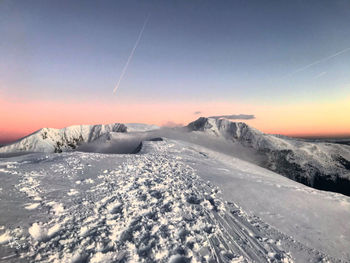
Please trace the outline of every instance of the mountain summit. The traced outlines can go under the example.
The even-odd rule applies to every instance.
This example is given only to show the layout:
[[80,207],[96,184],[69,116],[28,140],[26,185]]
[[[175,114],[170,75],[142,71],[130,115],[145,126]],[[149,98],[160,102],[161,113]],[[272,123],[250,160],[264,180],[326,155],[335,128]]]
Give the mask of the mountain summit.
[[187,125],[187,129],[192,132],[200,132],[219,137],[223,137],[228,140],[242,145],[248,148],[253,149],[264,158],[263,162],[258,163],[259,165],[276,172],[296,181],[315,188],[323,190],[328,190],[345,194],[350,195],[350,146],[330,143],[314,142],[308,142],[298,139],[277,135],[265,134],[241,122],[234,122],[224,119],[216,119],[202,117]]

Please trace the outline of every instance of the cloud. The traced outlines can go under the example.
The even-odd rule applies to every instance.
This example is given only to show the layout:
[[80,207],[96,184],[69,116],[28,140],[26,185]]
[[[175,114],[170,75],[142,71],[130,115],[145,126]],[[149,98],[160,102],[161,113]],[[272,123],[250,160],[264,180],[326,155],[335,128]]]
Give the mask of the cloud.
[[197,115],[198,115],[202,113],[201,111],[196,111],[192,114]]
[[246,120],[255,119],[255,115],[240,114],[236,115],[226,115],[212,116],[208,118],[216,118],[216,119],[220,118],[224,118],[234,120]]
[[185,125],[181,123],[176,123],[171,121],[167,121],[167,122],[162,124],[162,127],[172,128],[177,127],[182,127]]

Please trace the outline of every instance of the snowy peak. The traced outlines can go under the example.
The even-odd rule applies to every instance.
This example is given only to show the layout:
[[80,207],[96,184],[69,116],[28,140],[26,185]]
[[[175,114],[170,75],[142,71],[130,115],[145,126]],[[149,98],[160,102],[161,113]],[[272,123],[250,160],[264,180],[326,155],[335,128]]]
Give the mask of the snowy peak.
[[215,118],[211,118],[201,117],[195,121],[188,124],[187,128],[191,131],[201,131],[211,135],[222,136],[227,139],[243,141],[257,141],[254,139],[259,136],[263,135],[263,133],[253,128],[242,122],[232,122],[226,119],[220,118],[221,119]]
[[104,134],[107,134],[111,132],[120,132],[124,133],[127,132],[127,128],[124,124],[114,123],[115,124],[99,125],[75,125],[61,129],[47,128],[43,128],[26,137],[25,137],[14,143],[0,148],[0,153],[17,152],[59,152],[74,149],[81,143],[92,142]]
[[261,150],[268,151],[276,149],[282,150],[280,149],[290,148],[293,139],[286,137],[284,138],[269,134],[266,134],[242,122],[233,122],[229,120],[222,118],[219,119],[215,118],[208,118],[202,117],[186,126],[191,131],[201,131],[212,135],[221,136],[229,140],[240,143],[245,146],[253,148],[256,150]]
[[345,194],[350,195],[350,146],[328,143],[316,143],[308,142],[287,137],[265,134],[241,122],[234,122],[224,119],[205,118],[201,117],[187,126],[188,130],[194,132],[202,132],[207,134],[225,138],[230,141],[241,144],[245,147],[252,149],[257,153],[263,157],[264,161],[257,164],[283,175],[289,178],[315,188],[324,190],[328,190]]
[[211,118],[201,117],[195,121],[188,124],[187,128],[191,131],[202,131],[218,135],[229,135],[234,138],[238,139],[243,135],[250,132],[261,133],[257,130],[253,128],[242,122],[232,122],[226,119],[220,118],[221,119],[215,118]]

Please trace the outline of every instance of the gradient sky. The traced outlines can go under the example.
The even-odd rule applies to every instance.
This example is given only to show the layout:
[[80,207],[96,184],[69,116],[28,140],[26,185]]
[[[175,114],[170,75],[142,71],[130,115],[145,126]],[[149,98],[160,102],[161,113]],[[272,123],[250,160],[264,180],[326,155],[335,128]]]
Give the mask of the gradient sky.
[[[163,1],[94,1],[0,0],[0,141],[12,140],[43,127],[61,128],[69,125],[120,122],[138,122],[159,124],[185,124],[201,116],[240,114],[254,114],[256,118],[245,122],[265,132],[299,136],[309,135],[338,136],[350,135],[350,1],[207,1],[203,0]],[[149,19],[139,44],[116,94],[112,93],[144,22],[149,14]]]

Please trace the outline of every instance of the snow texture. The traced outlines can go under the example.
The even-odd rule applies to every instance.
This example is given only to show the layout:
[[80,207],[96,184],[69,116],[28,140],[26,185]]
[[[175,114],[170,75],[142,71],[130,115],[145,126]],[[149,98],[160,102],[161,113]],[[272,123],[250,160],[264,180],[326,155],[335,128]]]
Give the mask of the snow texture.
[[269,134],[265,134],[241,122],[234,122],[224,119],[214,119],[202,117],[188,125],[187,128],[190,131],[203,133],[218,137],[222,137],[230,141],[241,144],[245,147],[253,149],[266,160],[255,163],[303,184],[323,190],[328,190],[345,194],[350,195],[350,146],[331,143],[313,142],[307,142],[302,140]]
[[[242,123],[235,123],[220,119],[201,118],[187,127],[190,132],[178,134],[152,126],[137,124],[118,124],[102,126],[74,126],[59,130],[48,130],[46,139],[42,139],[42,130],[2,150],[8,153],[24,148],[27,154],[0,158],[0,262],[350,262],[350,197],[340,194],[313,189],[252,163],[235,158],[228,149],[234,148],[243,156],[246,148],[268,157],[269,164],[282,165],[271,160],[272,153],[289,149],[293,154],[293,162],[304,168],[310,162],[321,170],[342,171],[331,155],[338,154],[348,161],[348,146],[325,143],[312,143],[264,134]],[[73,151],[69,143],[80,136],[84,139],[74,144],[78,151]],[[52,148],[57,141],[62,142],[60,153]],[[235,148],[237,142],[241,148]]]
[[74,149],[81,143],[86,142],[90,142],[98,138],[103,134],[106,134],[110,132],[126,132],[127,128],[124,124],[114,123],[116,124],[102,125],[78,125],[67,127],[62,129],[44,128],[28,136],[23,138],[16,142],[0,148],[0,153],[27,152],[59,152]]
[[[161,141],[146,141],[138,154],[124,155],[72,152],[57,154],[38,153],[2,159],[0,165],[6,172],[0,172],[3,188],[0,205],[1,211],[8,211],[0,220],[0,242],[0,258],[8,262],[195,262],[310,262],[350,260],[350,256],[342,248],[350,245],[349,234],[343,227],[349,220],[349,198],[311,189],[251,164],[240,161],[232,162],[232,158],[188,143],[165,139]],[[256,215],[276,212],[272,204],[280,202],[268,197],[273,194],[280,198],[290,196],[290,189],[284,193],[286,187],[292,188],[295,195],[318,196],[320,212],[318,216],[339,218],[330,221],[326,228],[316,220],[312,222],[294,216],[294,222],[288,221],[290,210],[286,209],[266,221]],[[271,184],[270,190],[259,198],[268,204],[263,207],[255,207],[251,204],[256,196],[251,195],[254,191],[238,191],[240,177],[265,177],[265,182],[256,180],[250,184],[256,188]],[[303,229],[310,229],[307,234],[310,241],[306,242],[304,233],[286,234],[288,226],[299,223]],[[223,193],[216,185],[221,186],[220,176],[232,176]],[[305,204],[299,212],[313,220],[313,214],[308,212]],[[239,205],[234,199],[237,195],[226,195],[237,191],[241,196]],[[276,228],[280,219],[287,227]],[[294,200],[282,204],[293,208]],[[330,204],[324,205],[326,199],[332,200]],[[323,237],[317,231],[321,231],[328,237]],[[344,237],[338,236],[342,228]],[[328,205],[338,208],[328,210]],[[330,229],[335,234],[327,236]],[[243,205],[250,211],[245,212]],[[342,218],[337,217],[342,213]]]

